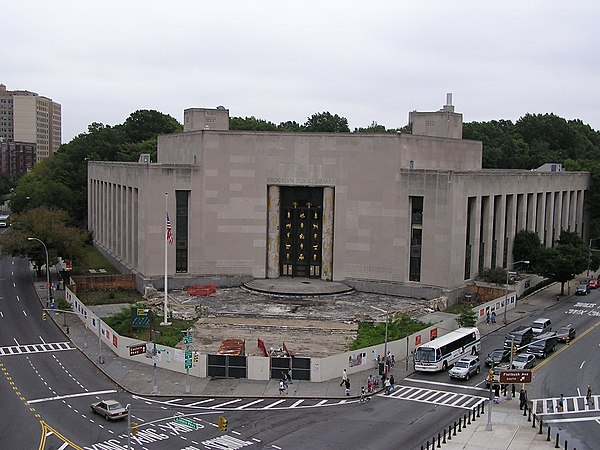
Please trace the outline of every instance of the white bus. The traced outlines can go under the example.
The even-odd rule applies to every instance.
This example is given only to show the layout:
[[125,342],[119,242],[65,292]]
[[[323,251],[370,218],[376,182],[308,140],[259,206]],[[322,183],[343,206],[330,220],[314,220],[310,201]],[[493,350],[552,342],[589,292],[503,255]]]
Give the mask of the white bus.
[[477,328],[459,328],[459,329],[417,347],[414,353],[414,367],[416,371],[434,372],[435,371],[446,370],[452,365],[461,357],[467,355],[473,355],[479,352],[481,347],[480,333]]

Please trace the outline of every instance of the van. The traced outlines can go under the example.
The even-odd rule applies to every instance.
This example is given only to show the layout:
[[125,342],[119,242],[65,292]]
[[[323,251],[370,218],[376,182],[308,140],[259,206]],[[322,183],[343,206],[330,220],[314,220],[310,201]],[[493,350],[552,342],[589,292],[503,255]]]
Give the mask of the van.
[[554,332],[548,332],[539,335],[535,337],[533,341],[527,348],[527,352],[533,354],[537,357],[545,358],[550,352],[553,352],[557,344],[557,334]]
[[520,350],[531,342],[533,338],[533,331],[531,327],[527,326],[519,326],[507,334],[505,338],[504,344],[504,348],[511,349],[512,344],[519,350]]
[[550,319],[543,318],[539,318],[533,322],[531,327],[533,331],[534,335],[542,334],[543,333],[550,332],[552,329],[552,324],[550,320]]

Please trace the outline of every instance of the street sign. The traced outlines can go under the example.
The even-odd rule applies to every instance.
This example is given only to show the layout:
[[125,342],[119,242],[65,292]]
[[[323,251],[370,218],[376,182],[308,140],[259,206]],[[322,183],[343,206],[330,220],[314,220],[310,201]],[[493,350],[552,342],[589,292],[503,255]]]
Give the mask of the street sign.
[[193,341],[193,336],[191,335],[186,335],[183,337],[183,341],[184,345],[191,345]]
[[144,342],[143,344],[131,345],[129,348],[130,356],[132,356],[141,355],[146,353],[146,345]]
[[501,384],[506,384],[531,383],[532,379],[532,374],[531,370],[510,370],[506,371],[501,371],[500,374],[499,380]]
[[194,422],[187,419],[180,417],[178,417],[173,420],[176,422],[182,424],[189,427],[194,430],[196,430],[198,429],[198,425]]
[[185,369],[189,369],[192,368],[192,353],[193,353],[191,349],[186,349],[184,355],[184,367]]
[[149,310],[146,308],[135,307],[131,307],[131,324],[132,328],[141,328],[146,329],[150,327],[150,317]]

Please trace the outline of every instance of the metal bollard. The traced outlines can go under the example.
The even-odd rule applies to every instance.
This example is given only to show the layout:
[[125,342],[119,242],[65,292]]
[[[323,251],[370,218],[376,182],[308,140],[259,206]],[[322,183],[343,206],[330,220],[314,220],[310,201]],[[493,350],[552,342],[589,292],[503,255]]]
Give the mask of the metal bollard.
[[466,420],[466,414],[464,414],[463,417],[463,428],[466,428],[467,423]]
[[454,426],[453,435],[456,436],[456,427],[457,425],[455,420],[454,422]]
[[471,414],[469,410],[468,417],[468,424],[471,424]]
[[435,447],[435,441],[436,443],[435,438],[435,434],[432,438],[432,449],[436,448]]
[[427,442],[426,449],[429,450],[430,446],[429,439]]
[[461,432],[462,421],[459,417],[458,425],[459,427],[458,431]]
[[551,427],[549,426],[548,425],[547,437],[546,441],[549,442],[551,441],[550,436],[551,431]]
[[480,408],[481,404],[480,402],[477,406],[477,417],[480,417]]
[[444,427],[443,434],[443,441],[442,443],[446,444],[446,430]]
[[481,403],[481,414],[485,414],[485,401],[484,401],[482,402]]
[[568,442],[566,439],[565,442],[564,449],[567,450],[568,450]]
[[523,416],[526,416],[527,414],[527,406],[525,403],[523,410]]
[[560,448],[559,443],[559,434],[558,431],[556,435],[555,448]]
[[539,435],[543,434],[542,429],[542,425],[543,421],[540,417],[539,422],[539,433],[537,434],[541,434]]
[[452,427],[453,426],[449,425],[448,434],[448,440],[451,440],[452,438]]
[[441,445],[441,433],[438,433],[438,441],[437,448],[440,448],[441,447],[440,443]]
[[533,417],[532,429],[533,428],[537,427],[536,426],[535,421],[536,423],[536,415],[534,412]]

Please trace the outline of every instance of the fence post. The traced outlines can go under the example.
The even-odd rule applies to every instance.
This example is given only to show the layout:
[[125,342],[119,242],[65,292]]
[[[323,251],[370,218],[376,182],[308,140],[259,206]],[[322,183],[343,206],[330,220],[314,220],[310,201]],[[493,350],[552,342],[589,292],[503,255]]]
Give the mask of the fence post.
[[446,430],[444,427],[443,434],[443,443],[446,444]]
[[481,414],[485,414],[485,401],[480,403],[481,405]]
[[461,432],[462,421],[459,417],[458,425],[459,427],[458,431]]
[[547,437],[546,441],[549,442],[551,441],[550,436],[551,431],[551,427],[549,425],[548,428]]
[[541,435],[543,433],[542,430],[542,425],[543,421],[541,417],[539,420],[539,425],[540,425],[539,429],[539,433],[537,433]]
[[448,434],[448,440],[451,440],[452,438],[452,425],[449,425]]
[[477,406],[477,417],[480,417],[480,410],[481,404],[480,402]]
[[438,441],[437,448],[440,448],[441,446],[441,433],[438,433]]
[[455,420],[454,422],[454,426],[453,435],[456,436],[456,428],[457,424]]
[[558,431],[556,435],[555,448],[560,448],[559,443],[559,433]]
[[471,424],[471,414],[469,410],[468,417],[468,424]]
[[466,414],[464,414],[463,417],[463,428],[466,428],[467,423],[466,418]]

